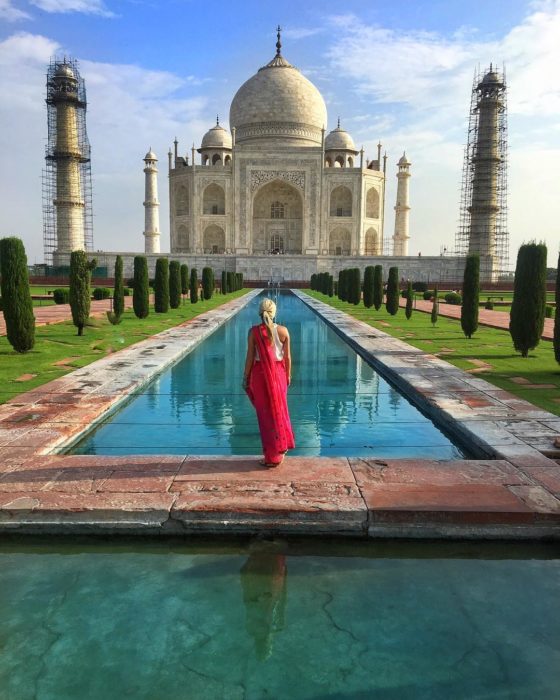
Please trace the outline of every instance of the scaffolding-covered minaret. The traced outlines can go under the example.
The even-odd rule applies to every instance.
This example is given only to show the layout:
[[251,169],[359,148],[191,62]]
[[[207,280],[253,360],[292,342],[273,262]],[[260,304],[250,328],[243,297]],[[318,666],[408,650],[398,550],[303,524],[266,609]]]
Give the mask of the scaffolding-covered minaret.
[[49,66],[47,76],[47,91],[48,141],[46,149],[46,164],[43,177],[44,244],[45,260],[48,264],[57,263],[57,254],[68,254],[74,250],[93,250],[93,242],[90,149],[86,128],[86,99],[85,84],[79,73],[77,61],[65,59],[61,60],[53,59]]
[[481,281],[497,281],[509,268],[509,240],[507,228],[507,108],[505,72],[500,73],[491,66],[483,75],[475,73],[472,92],[467,143],[463,169],[460,221],[456,239],[456,253],[463,255],[475,252],[481,257]]

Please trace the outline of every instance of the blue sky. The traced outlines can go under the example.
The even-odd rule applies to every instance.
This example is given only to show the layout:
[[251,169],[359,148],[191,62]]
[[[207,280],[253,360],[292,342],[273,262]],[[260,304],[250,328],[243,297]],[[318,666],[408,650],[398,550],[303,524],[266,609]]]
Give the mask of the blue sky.
[[92,149],[95,247],[107,250],[141,250],[143,246],[143,155],[151,145],[160,159],[162,250],[168,250],[169,239],[166,153],[176,135],[182,152],[199,142],[218,114],[226,127],[230,102],[238,87],[275,54],[275,25],[283,26],[283,54],[317,85],[327,102],[330,129],[335,127],[337,117],[370,158],[376,154],[375,144],[380,139],[389,155],[385,235],[392,235],[397,161],[404,149],[412,163],[410,253],[438,254],[443,246],[452,247],[457,223],[462,159],[473,72],[477,65],[506,64],[509,89],[509,220],[511,258],[524,240],[543,239],[549,244],[549,265],[556,264],[560,234],[560,200],[557,183],[560,149],[560,0],[527,1],[395,0],[391,3],[323,1],[229,2],[114,0],[0,0],[0,142],[4,163],[0,177],[0,235],[19,235],[24,239],[30,261],[42,261],[41,174],[46,137],[45,74],[49,56],[66,54],[78,59],[88,92],[88,131]]

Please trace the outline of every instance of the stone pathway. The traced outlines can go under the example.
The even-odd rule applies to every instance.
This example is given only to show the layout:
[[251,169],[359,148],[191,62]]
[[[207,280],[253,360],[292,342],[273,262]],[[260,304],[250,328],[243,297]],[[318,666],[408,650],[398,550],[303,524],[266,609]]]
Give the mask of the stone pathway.
[[54,453],[78,438],[93,423],[218,328],[261,290],[255,290],[218,308],[17,397],[0,407],[0,532],[41,533],[101,533],[168,534],[211,533],[344,535],[367,537],[559,538],[560,532],[560,454],[560,419],[436,358],[305,295],[296,293],[394,384],[449,431],[460,437],[477,458],[442,462],[414,459],[287,458],[281,468],[262,469],[257,457],[135,456],[74,456]]
[[[510,316],[508,312],[479,308],[479,324],[501,330],[509,330]],[[460,320],[462,307],[445,303],[440,301],[439,306],[439,315]],[[545,340],[553,340],[554,320],[546,318],[544,324],[544,329],[541,338]],[[416,300],[415,310],[428,313],[432,312],[432,301]],[[406,307],[406,300],[401,297],[399,302],[401,307]]]

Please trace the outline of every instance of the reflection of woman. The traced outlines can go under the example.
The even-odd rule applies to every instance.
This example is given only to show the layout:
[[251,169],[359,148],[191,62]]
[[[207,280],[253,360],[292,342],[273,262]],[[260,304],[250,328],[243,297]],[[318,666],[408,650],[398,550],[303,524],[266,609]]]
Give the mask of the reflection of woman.
[[287,404],[287,388],[291,380],[290,332],[283,326],[277,325],[273,322],[276,312],[276,304],[270,299],[266,298],[260,303],[259,312],[262,322],[250,329],[243,381],[243,386],[256,410],[264,455],[263,466],[278,466],[282,461],[287,450],[295,446]]

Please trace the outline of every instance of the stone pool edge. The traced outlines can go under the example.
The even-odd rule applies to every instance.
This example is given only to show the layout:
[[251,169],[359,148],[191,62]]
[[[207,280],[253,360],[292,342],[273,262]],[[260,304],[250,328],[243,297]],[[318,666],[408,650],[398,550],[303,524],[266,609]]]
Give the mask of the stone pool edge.
[[320,315],[386,376],[440,423],[459,421],[463,435],[472,435],[489,459],[444,461],[400,459],[308,458],[288,457],[279,470],[262,469],[254,457],[135,456],[117,457],[53,454],[116,404],[163,369],[152,362],[155,350],[166,366],[175,361],[171,346],[182,343],[180,355],[185,354],[261,291],[257,290],[214,310],[19,397],[0,407],[0,532],[30,534],[183,534],[266,534],[369,537],[377,538],[548,539],[560,537],[560,466],[541,452],[551,435],[560,435],[560,419],[519,399],[297,291],[297,295]]

